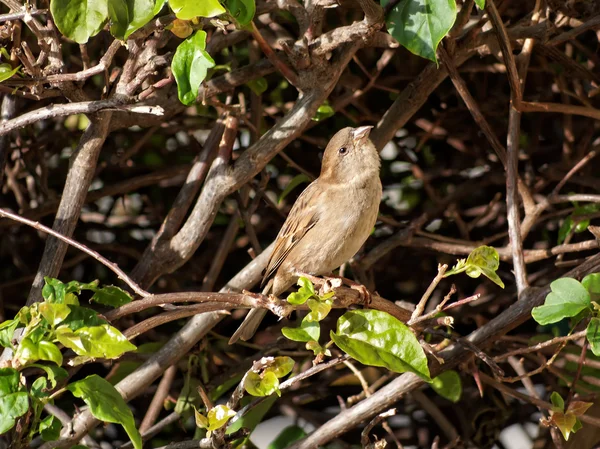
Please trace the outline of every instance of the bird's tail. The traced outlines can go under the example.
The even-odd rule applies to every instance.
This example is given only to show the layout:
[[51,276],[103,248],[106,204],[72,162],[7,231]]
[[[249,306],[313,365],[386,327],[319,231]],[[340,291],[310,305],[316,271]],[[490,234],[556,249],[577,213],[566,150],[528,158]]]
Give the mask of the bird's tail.
[[[267,311],[266,309],[258,308],[254,308],[249,311],[243,322],[229,340],[229,344],[232,345],[240,339],[247,341],[255,334]],[[264,295],[268,294],[272,286],[273,282],[272,279],[263,290],[262,294]]]

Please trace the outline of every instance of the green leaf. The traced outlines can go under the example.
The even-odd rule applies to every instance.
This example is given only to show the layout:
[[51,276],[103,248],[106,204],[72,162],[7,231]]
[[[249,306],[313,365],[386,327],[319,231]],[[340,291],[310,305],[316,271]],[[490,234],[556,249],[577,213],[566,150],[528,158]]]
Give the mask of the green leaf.
[[[200,85],[206,77],[207,70],[215,65],[214,61],[209,54],[205,51],[206,45],[206,32],[199,30],[180,44],[177,49],[173,58],[171,66],[172,71],[177,83],[179,100],[185,105],[189,105],[195,102],[198,95],[198,90]],[[206,2],[198,2],[200,6]]]
[[62,34],[78,43],[82,44],[87,42],[89,38],[97,34],[102,28],[108,16],[107,0],[50,0],[50,9],[57,27]]
[[289,194],[292,191],[298,186],[303,183],[307,183],[310,182],[310,178],[304,174],[299,174],[292,179],[285,188],[280,195],[278,199],[278,204],[280,204]]
[[596,302],[600,301],[600,273],[592,273],[594,274],[589,274],[582,279],[581,283],[586,289],[589,293],[592,301],[596,301]]
[[275,402],[276,402],[278,397],[274,395],[265,399],[246,413],[242,417],[231,422],[226,431],[226,435],[229,435],[237,431],[242,428],[246,428],[252,431],[259,424]]
[[564,401],[560,394],[555,391],[551,394],[550,400],[551,398],[551,402],[558,412],[559,411],[564,411]]
[[355,359],[366,365],[385,367],[392,371],[400,373],[408,371],[416,374],[428,382],[431,382],[426,356],[417,339],[407,326],[386,312],[375,310],[356,310],[346,312],[337,322],[337,332],[331,332],[331,337],[338,347]]
[[21,66],[17,66],[17,67],[13,69],[10,63],[3,63],[1,64],[0,65],[0,82],[2,82],[8,79],[9,79],[17,73],[20,67]]
[[[451,29],[455,21],[457,12],[455,0],[403,0],[395,5],[389,13],[386,19],[387,28],[390,34],[412,53],[437,63],[436,50],[441,40]],[[390,0],[382,0],[381,5],[385,6]]]
[[308,279],[304,277],[300,277],[297,282],[297,285],[301,287],[295,292],[291,293],[287,298],[288,303],[295,305],[301,305],[305,303],[308,299],[316,295],[312,282]]
[[65,346],[73,350],[77,355],[95,358],[117,358],[126,352],[135,350],[136,346],[129,342],[125,336],[117,329],[107,324],[97,326],[83,327],[73,332],[69,329],[62,326],[56,330],[57,339]]
[[114,286],[107,286],[97,290],[90,300],[98,303],[116,308],[126,304],[132,301],[133,299],[129,293],[122,289],[118,287]]
[[108,324],[107,321],[99,317],[97,313],[93,310],[88,308],[74,305],[70,305],[71,312],[64,320],[61,324],[61,326],[67,326],[74,331],[80,328]]
[[[299,328],[283,327],[281,330],[282,334],[287,338],[293,341],[302,342],[307,342],[315,339],[307,332],[307,329]],[[311,324],[314,328],[316,326],[320,332],[320,328],[318,323],[311,322]]]
[[213,17],[225,13],[226,11],[218,0],[204,0],[200,1],[196,0],[169,0],[169,5],[175,13],[178,19],[189,20],[198,17]]
[[292,370],[296,362],[292,358],[285,356],[281,356],[275,358],[273,363],[266,368],[263,372],[273,372],[277,378],[281,378],[289,374]]
[[532,312],[532,316],[537,323],[544,325],[554,323],[559,321],[566,317],[571,317],[575,316],[585,309],[590,307],[590,295],[583,285],[575,279],[569,278],[560,278],[551,283],[550,287],[552,291],[547,296],[545,300],[544,305],[533,308]]
[[206,430],[213,431],[222,427],[229,421],[229,419],[236,415],[236,412],[231,409],[225,405],[217,405],[208,412],[207,416],[209,424]]
[[308,321],[313,321],[317,322],[322,320],[327,317],[332,307],[332,301],[321,301],[313,299],[308,299],[308,306],[311,311],[305,318]]
[[449,370],[434,378],[431,386],[438,394],[452,402],[456,403],[460,400],[462,393],[462,383],[459,374],[455,371]]
[[44,287],[42,289],[42,295],[45,301],[52,303],[57,303],[61,304],[65,303],[65,299],[66,289],[65,284],[60,281],[60,280],[48,277],[44,277],[45,283]]
[[595,356],[600,356],[600,318],[592,318],[589,323],[587,327],[586,334],[587,339],[590,345],[590,348]]
[[50,361],[55,363],[59,366],[62,365],[63,359],[62,353],[54,343],[43,340],[36,343],[32,341],[30,337],[25,337],[20,343],[15,354],[15,356],[19,362],[23,365],[41,360]]
[[142,449],[142,440],[140,434],[135,425],[133,414],[120,394],[108,381],[94,374],[89,376],[82,380],[70,384],[66,387],[74,396],[82,399],[88,405],[93,416],[101,421],[119,424],[122,425],[132,442],[135,449]]
[[279,380],[275,373],[271,371],[267,371],[260,375],[257,373],[250,371],[246,377],[244,384],[244,388],[250,395],[259,397],[268,396],[276,392],[279,394]]
[[17,418],[25,414],[29,408],[29,404],[28,395],[23,385],[21,385],[18,371],[12,368],[2,368],[0,371],[0,434],[5,433],[13,427]]
[[468,257],[466,263],[466,271],[467,275],[473,278],[477,278],[482,274],[502,288],[504,288],[504,284],[496,273],[496,272],[499,267],[499,254],[495,248],[487,246],[480,246],[471,252]]
[[256,10],[255,1],[253,0],[225,0],[224,4],[226,8],[230,14],[240,25],[244,26],[249,24],[253,19]]
[[41,369],[45,371],[52,388],[53,389],[56,387],[57,383],[67,378],[69,373],[64,369],[58,366],[54,365],[31,364],[30,367],[36,367]]
[[256,79],[248,81],[246,84],[254,93],[255,94],[259,96],[265,92],[268,88],[268,84],[267,80],[263,77],[261,77]]
[[295,442],[300,440],[308,435],[306,433],[301,427],[294,425],[286,427],[279,434],[267,447],[267,449],[285,449],[290,446]]
[[41,436],[44,441],[54,441],[59,438],[62,425],[60,421],[53,415],[50,415],[40,422],[39,429]]
[[194,411],[195,423],[197,427],[204,429],[208,429],[209,423],[209,421],[207,417],[203,415],[194,407]]
[[[41,377],[36,379],[32,384],[30,391],[30,397],[37,399],[39,402],[47,398],[50,394],[46,391],[47,385],[47,378]],[[37,405],[34,400],[34,408]]]
[[111,34],[115,37],[121,40],[126,40],[134,32],[149,22],[163,7],[165,0],[108,0],[108,11],[111,22]]
[[188,416],[188,414],[195,405],[200,405],[200,398],[198,389],[200,382],[197,378],[191,375],[186,375],[183,387],[178,397],[174,410],[177,413],[183,416]]
[[335,115],[335,111],[328,102],[329,101],[325,101],[317,110],[316,114],[312,118],[313,121],[319,122],[324,120]]
[[0,324],[0,345],[6,348],[6,347],[13,348],[12,341],[14,332],[21,322],[16,318],[12,320],[7,320]]
[[39,304],[38,310],[46,320],[51,327],[54,327],[60,323],[70,314],[71,310],[69,306],[65,304],[59,303],[44,302],[44,303]]
[[[68,282],[65,286],[67,294],[72,293],[80,294],[82,290],[96,291],[99,284],[98,279],[89,283],[82,283],[78,281],[72,281]],[[74,303],[75,305],[79,305],[78,303]]]
[[483,10],[485,7],[485,1],[487,0],[475,0],[475,4],[479,7],[479,9]]

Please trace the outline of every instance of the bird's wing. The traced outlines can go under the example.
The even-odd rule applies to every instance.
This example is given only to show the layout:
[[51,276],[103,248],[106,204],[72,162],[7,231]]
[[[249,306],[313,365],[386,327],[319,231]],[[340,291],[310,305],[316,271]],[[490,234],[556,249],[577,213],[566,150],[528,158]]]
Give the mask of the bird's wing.
[[323,194],[316,181],[308,186],[300,195],[293,206],[276,239],[274,249],[269,261],[262,283],[263,286],[266,281],[280,266],[290,252],[306,234],[319,220],[319,197]]

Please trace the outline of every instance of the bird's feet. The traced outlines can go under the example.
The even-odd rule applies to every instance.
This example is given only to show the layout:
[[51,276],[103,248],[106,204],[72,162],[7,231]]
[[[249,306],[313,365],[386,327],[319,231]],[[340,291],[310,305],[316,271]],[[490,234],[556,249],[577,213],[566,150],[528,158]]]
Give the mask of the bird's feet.
[[300,277],[304,277],[310,280],[314,284],[323,286],[323,290],[326,292],[332,291],[344,284],[353,289],[358,291],[361,301],[366,308],[369,308],[372,300],[372,296],[369,290],[363,285],[350,279],[332,274],[320,277],[301,272],[297,272],[296,275]]

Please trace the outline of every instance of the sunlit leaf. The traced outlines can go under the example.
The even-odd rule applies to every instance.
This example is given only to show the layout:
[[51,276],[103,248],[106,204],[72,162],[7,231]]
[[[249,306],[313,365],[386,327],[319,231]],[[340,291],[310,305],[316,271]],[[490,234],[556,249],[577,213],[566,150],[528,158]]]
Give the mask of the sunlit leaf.
[[16,419],[25,414],[29,408],[29,402],[28,395],[24,387],[20,382],[18,371],[12,368],[2,368],[0,371],[0,435],[11,429],[15,424]]
[[433,379],[431,386],[439,395],[455,403],[456,403],[460,400],[462,393],[462,383],[459,374],[453,370],[448,370]]
[[200,1],[196,0],[169,0],[169,5],[175,13],[178,19],[190,20],[196,17],[213,17],[222,14],[226,12],[225,8],[220,4],[218,0],[204,0]]
[[566,317],[571,317],[575,316],[585,309],[590,307],[590,294],[581,283],[574,279],[570,278],[562,278],[556,280],[551,283],[550,287],[552,291],[546,297],[544,305],[533,308],[532,315],[536,322],[543,325],[554,323],[559,321]]
[[78,43],[82,44],[87,42],[89,38],[97,34],[102,28],[108,16],[107,0],[50,0],[50,9],[57,27],[62,34]]

